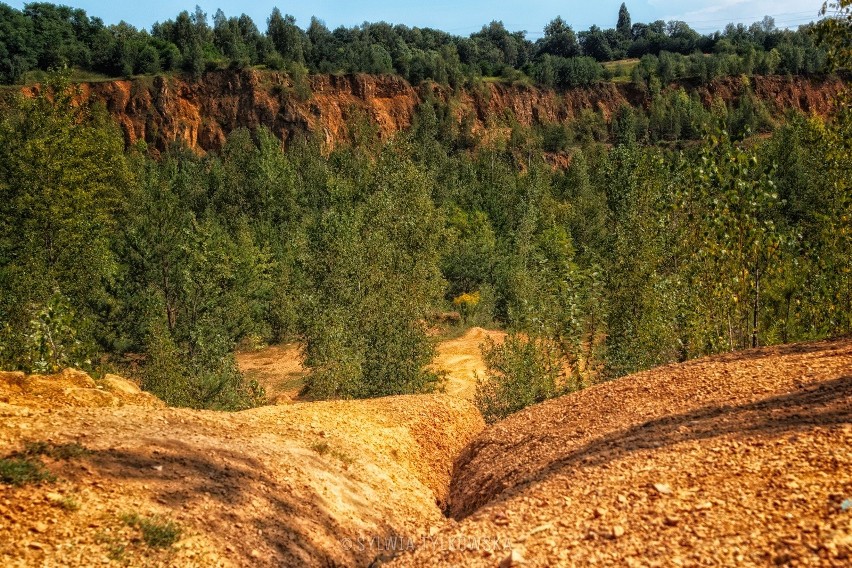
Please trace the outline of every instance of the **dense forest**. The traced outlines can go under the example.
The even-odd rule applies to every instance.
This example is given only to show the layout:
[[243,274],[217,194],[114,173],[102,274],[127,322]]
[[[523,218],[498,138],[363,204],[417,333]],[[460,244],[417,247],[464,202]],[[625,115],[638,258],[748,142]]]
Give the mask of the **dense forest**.
[[0,83],[13,83],[24,79],[34,70],[44,71],[67,66],[112,77],[180,71],[198,76],[205,70],[228,67],[264,66],[299,76],[308,73],[341,73],[399,74],[415,85],[427,79],[456,87],[481,77],[500,77],[512,81],[525,81],[548,87],[566,88],[589,84],[617,73],[619,68],[601,64],[630,58],[642,60],[638,67],[631,67],[631,79],[638,82],[657,79],[664,84],[682,77],[706,82],[720,76],[747,74],[812,74],[826,71],[825,51],[814,43],[811,25],[795,31],[777,28],[771,16],[750,26],[730,24],[722,31],[702,36],[683,21],[633,23],[626,6],[622,3],[615,28],[603,29],[596,27],[577,32],[560,16],[548,23],[541,38],[532,42],[523,31],[509,32],[501,22],[494,21],[467,37],[458,37],[438,30],[377,22],[331,30],[314,17],[305,30],[299,27],[293,17],[274,9],[267,21],[265,33],[248,16],[228,17],[220,10],[211,19],[199,8],[179,13],[175,19],[153,25],[150,31],[138,30],[124,22],[110,26],[78,9],[46,3],[29,3],[20,12],[0,2]]
[[[443,311],[458,310],[467,324],[502,325],[511,332],[505,344],[485,349],[491,371],[480,383],[478,402],[489,420],[559,393],[649,367],[705,354],[852,333],[852,109],[843,98],[832,116],[761,117],[753,101],[707,109],[681,89],[670,90],[648,109],[624,107],[609,119],[581,117],[573,123],[527,128],[507,118],[491,136],[481,137],[453,115],[452,102],[425,99],[410,130],[384,141],[367,117],[352,119],[349,138],[330,148],[310,134],[283,144],[266,129],[233,131],[221,152],[202,156],[179,146],[152,158],[142,143],[126,149],[120,131],[103,109],[76,103],[67,72],[49,74],[44,88],[33,98],[15,97],[0,118],[0,367],[47,373],[70,365],[101,373],[116,368],[137,375],[145,387],[175,405],[236,409],[261,403],[264,393],[239,374],[234,349],[300,338],[311,369],[305,393],[315,398],[366,397],[427,391],[440,385],[441,378],[426,369],[434,350],[428,329]],[[317,70],[341,69],[337,56],[358,53],[380,27],[403,53],[430,53],[412,46],[429,41],[442,61],[484,74],[494,25],[466,41],[424,30],[369,26],[330,33],[315,21],[306,34],[274,12],[266,37],[245,21],[217,17],[211,31],[199,13],[155,26],[151,35],[127,28],[127,43],[119,45],[117,31],[75,11],[32,3],[21,14],[4,7],[6,19],[15,18],[29,66],[51,67],[62,61],[98,69],[104,54],[150,54],[159,69],[185,65],[199,48],[203,62],[218,62],[231,47],[249,64],[279,56]],[[767,25],[706,37],[691,34],[680,52],[698,48],[733,56],[761,34],[761,56],[793,46],[821,65],[844,66],[850,49],[841,40],[814,49],[810,32],[778,31]],[[605,58],[658,50],[662,62],[675,28],[664,25],[655,44],[655,26],[631,25],[625,9]],[[516,43],[511,70],[573,54],[508,33]],[[396,55],[378,72],[397,71],[412,77],[416,55]],[[568,166],[555,168],[543,158],[554,146],[571,156]],[[65,40],[47,41],[43,15],[63,24],[49,27]],[[579,34],[580,53],[590,53],[590,35]],[[349,48],[321,50],[324,41],[340,41]],[[114,47],[99,53],[95,37]],[[652,144],[658,138],[682,144]],[[753,136],[755,124],[768,132]]]

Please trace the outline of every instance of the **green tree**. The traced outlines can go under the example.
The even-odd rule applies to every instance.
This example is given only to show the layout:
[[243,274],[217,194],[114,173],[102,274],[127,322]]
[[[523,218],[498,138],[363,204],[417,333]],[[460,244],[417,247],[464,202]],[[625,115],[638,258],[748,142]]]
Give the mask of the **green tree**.
[[227,230],[207,206],[201,216],[193,211],[193,200],[199,198],[183,184],[195,182],[204,187],[203,173],[192,167],[194,158],[188,156],[169,157],[159,164],[149,162],[140,166],[138,186],[133,188],[128,204],[123,251],[125,261],[124,320],[132,323],[124,328],[131,348],[140,348],[149,355],[143,370],[143,385],[172,405],[238,410],[260,402],[261,393],[240,376],[233,359],[233,349],[240,339],[263,332],[265,310],[271,293],[270,259],[256,244],[247,223],[236,219]]
[[[33,359],[27,352],[26,330],[46,312],[71,314],[75,334],[65,334],[95,352],[99,338],[96,322],[112,301],[106,290],[116,271],[116,259],[110,245],[114,234],[118,197],[128,184],[129,176],[123,153],[123,137],[105,113],[92,109],[79,99],[64,77],[54,76],[35,98],[17,98],[0,123],[0,280],[4,292],[0,298],[0,318],[5,324],[2,341],[4,363],[16,368]],[[79,363],[75,357],[61,363]],[[56,345],[55,352],[64,352],[64,348]],[[63,315],[57,320],[66,323]]]
[[833,68],[849,68],[852,64],[852,0],[825,1],[821,9],[821,15],[825,17],[820,21],[816,29],[818,39],[827,47],[829,62]]
[[26,72],[37,65],[37,51],[35,45],[36,41],[32,21],[19,11],[13,9],[5,4],[0,4],[0,83],[9,84],[15,82]]
[[701,325],[705,331],[716,330],[717,336],[705,339],[710,345],[732,349],[754,347],[762,343],[761,324],[764,307],[762,302],[768,280],[777,273],[784,235],[777,223],[780,203],[772,166],[763,164],[753,152],[734,145],[725,136],[713,140],[713,145],[703,153],[701,167],[696,170],[695,196],[698,200],[696,211],[702,218],[696,221],[706,230],[695,252],[697,264],[704,269],[695,274],[694,290],[701,290],[713,303],[705,304],[713,311],[702,316],[706,319]]
[[618,19],[616,27],[616,31],[622,40],[629,40],[632,36],[632,29],[631,18],[625,3],[622,3],[619,9]]
[[544,36],[538,45],[539,54],[547,54],[559,57],[573,57],[580,54],[580,50],[576,35],[573,30],[561,17],[557,17],[546,25],[544,29]]
[[268,21],[267,35],[275,48],[285,61],[303,64],[305,61],[303,43],[303,33],[295,24],[295,18],[290,15],[283,16],[277,7],[273,9]]
[[306,362],[313,370],[306,386],[310,395],[323,398],[358,398],[421,392],[434,386],[436,377],[423,369],[431,360],[433,349],[421,322],[440,295],[443,285],[438,265],[439,244],[442,232],[439,218],[430,197],[426,177],[392,146],[380,156],[366,184],[367,195],[360,195],[353,180],[343,179],[331,180],[327,196],[328,201],[308,233],[308,288],[306,327]]

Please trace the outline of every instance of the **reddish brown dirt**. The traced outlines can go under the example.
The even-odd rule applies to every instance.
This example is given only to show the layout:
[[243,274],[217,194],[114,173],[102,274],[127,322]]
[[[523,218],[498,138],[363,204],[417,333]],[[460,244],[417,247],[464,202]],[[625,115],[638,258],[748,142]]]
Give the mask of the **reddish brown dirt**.
[[[454,94],[444,87],[432,85],[414,88],[398,76],[338,75],[319,75],[308,78],[311,96],[301,100],[286,74],[254,70],[208,72],[198,81],[163,76],[80,84],[81,97],[103,105],[121,127],[128,146],[141,140],[160,152],[177,140],[200,152],[220,149],[230,132],[238,128],[266,127],[286,143],[295,135],[308,132],[317,134],[330,146],[348,137],[347,121],[360,117],[368,118],[385,138],[410,127],[416,109],[428,90],[441,100],[457,99],[454,104],[456,116],[474,115],[476,129],[482,134],[506,122],[508,116],[525,126],[575,119],[584,108],[598,111],[607,118],[622,105],[648,106],[648,95],[631,84],[602,83],[561,93],[520,85],[485,83],[481,88]],[[844,86],[842,80],[775,77],[752,77],[749,85],[773,114],[780,116],[789,109],[825,115],[833,109],[833,99]],[[706,105],[717,99],[727,102],[738,100],[744,90],[741,78],[723,78],[697,90]],[[38,86],[25,88],[24,93],[31,95],[38,90]]]
[[852,557],[852,339],[753,350],[709,358],[640,373],[533,407],[489,428],[467,447],[455,465],[448,510],[459,521],[434,535],[426,546],[396,559],[394,566],[479,566],[512,565],[512,556],[530,566],[639,565],[643,566],[734,565],[850,566]]

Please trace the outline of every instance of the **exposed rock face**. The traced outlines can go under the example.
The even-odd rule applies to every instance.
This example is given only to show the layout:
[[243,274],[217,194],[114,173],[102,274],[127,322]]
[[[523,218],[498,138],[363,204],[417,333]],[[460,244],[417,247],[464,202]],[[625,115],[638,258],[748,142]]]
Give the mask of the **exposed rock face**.
[[[286,143],[297,133],[319,133],[328,145],[347,137],[347,121],[358,116],[368,117],[385,137],[410,127],[416,108],[429,90],[441,100],[457,99],[456,116],[472,114],[480,128],[510,115],[522,125],[559,122],[576,117],[582,109],[593,109],[607,117],[621,105],[648,106],[648,94],[631,84],[604,83],[561,93],[533,87],[486,83],[479,89],[453,94],[446,88],[433,85],[414,88],[398,76],[342,75],[320,75],[309,77],[310,96],[301,98],[286,74],[253,70],[208,72],[198,82],[178,77],[159,77],[81,84],[81,97],[103,104],[121,126],[128,146],[141,139],[154,149],[163,150],[177,140],[198,151],[219,150],[230,132],[241,127],[253,128],[265,126]],[[833,97],[845,86],[842,80],[780,77],[754,77],[749,80],[752,90],[776,114],[791,108],[824,115],[831,110]],[[717,98],[727,102],[740,98],[743,88],[742,78],[726,78],[696,89],[706,106]],[[24,91],[32,94],[38,87],[30,87]]]

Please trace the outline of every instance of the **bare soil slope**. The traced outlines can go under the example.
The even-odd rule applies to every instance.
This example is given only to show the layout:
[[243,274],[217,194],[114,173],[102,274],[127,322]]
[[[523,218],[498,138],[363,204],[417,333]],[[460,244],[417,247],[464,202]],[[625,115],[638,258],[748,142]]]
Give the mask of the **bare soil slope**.
[[[83,455],[40,457],[56,481],[18,486],[0,484],[0,566],[82,566],[103,565],[192,566],[367,566],[386,552],[363,544],[363,539],[395,534],[413,541],[431,533],[446,522],[438,505],[445,501],[453,459],[483,427],[482,419],[469,402],[447,396],[398,397],[370,401],[306,403],[261,408],[234,414],[166,408],[146,395],[106,397],[108,381],[97,382],[78,372],[52,377],[25,377],[18,373],[1,373],[0,378],[0,458],[22,452],[27,442],[38,442],[53,448],[76,443],[87,451]],[[184,532],[173,548],[151,548],[141,542],[141,532],[121,520],[129,513],[178,523]]]
[[749,565],[848,566],[852,563],[852,343],[849,339],[746,351],[647,371],[530,408],[484,431],[463,453],[455,465],[448,510],[458,523],[450,524],[414,553],[397,557],[394,566],[508,566],[523,559],[526,566],[645,565]]
[[[312,75],[302,87],[309,87],[310,94],[304,97],[284,73],[247,69],[205,72],[199,80],[190,80],[176,76],[160,76],[80,84],[80,97],[103,105],[121,127],[128,147],[142,140],[152,149],[164,152],[176,140],[198,151],[219,150],[233,129],[265,126],[285,142],[305,132],[317,133],[331,146],[348,137],[347,121],[366,116],[385,138],[410,127],[418,105],[429,95],[445,101],[455,97],[456,119],[472,114],[480,133],[495,119],[499,122],[510,116],[525,126],[562,122],[575,118],[585,109],[597,111],[608,117],[623,104],[648,107],[649,94],[628,83],[599,83],[586,88],[571,89],[563,93],[521,85],[487,82],[481,88],[455,93],[433,83],[414,88],[400,77],[389,75]],[[790,109],[825,114],[833,108],[833,100],[845,84],[841,79],[768,76],[750,77],[750,88],[772,113],[782,114]],[[717,100],[726,103],[738,100],[744,91],[740,77],[724,77],[696,90],[706,106]],[[38,85],[22,89],[28,96],[38,91]]]

